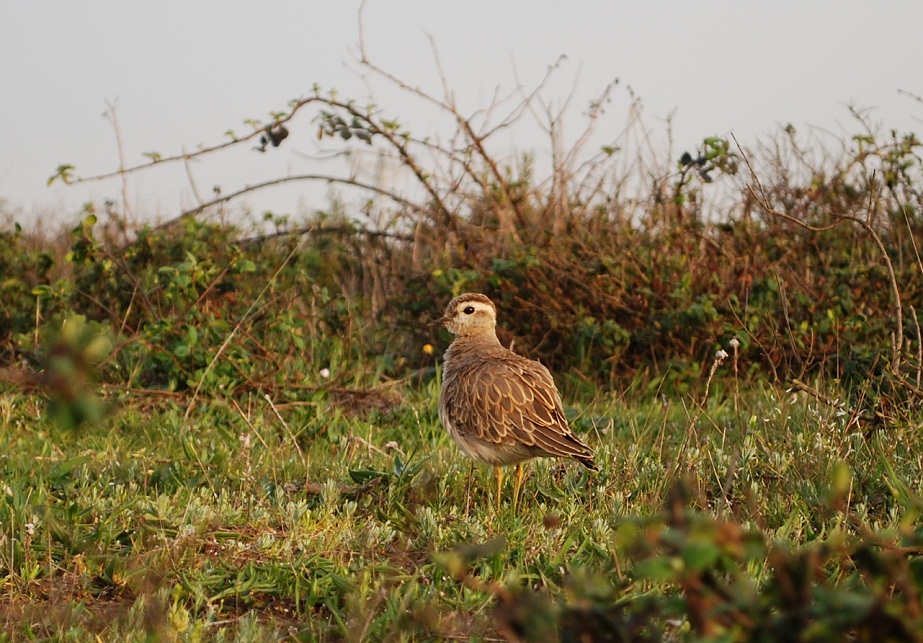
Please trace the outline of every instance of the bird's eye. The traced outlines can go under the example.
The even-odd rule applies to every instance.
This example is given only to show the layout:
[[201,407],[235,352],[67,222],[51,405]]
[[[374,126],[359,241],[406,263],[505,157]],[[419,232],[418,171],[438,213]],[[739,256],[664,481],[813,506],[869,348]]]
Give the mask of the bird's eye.
[[475,310],[473,306],[468,306],[463,309],[464,314],[469,315],[473,314]]

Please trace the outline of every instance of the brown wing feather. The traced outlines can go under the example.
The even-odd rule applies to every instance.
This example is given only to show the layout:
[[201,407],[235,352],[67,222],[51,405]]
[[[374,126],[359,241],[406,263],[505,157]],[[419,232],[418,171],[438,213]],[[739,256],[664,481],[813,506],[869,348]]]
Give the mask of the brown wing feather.
[[550,372],[538,362],[528,362],[533,367],[523,373],[523,381],[528,382],[531,377],[536,379],[531,384],[536,393],[536,403],[531,406],[532,415],[529,419],[534,423],[536,444],[552,455],[577,457],[582,463],[594,469],[590,449],[571,433],[566,418],[563,413],[561,398],[555,386]]
[[473,438],[504,446],[520,445],[533,456],[570,456],[578,459],[586,466],[594,467],[589,448],[572,435],[563,412],[560,398],[550,373],[543,365],[512,353],[493,356],[458,374],[458,379],[465,385],[453,388],[446,394],[445,405],[450,419],[460,432]]

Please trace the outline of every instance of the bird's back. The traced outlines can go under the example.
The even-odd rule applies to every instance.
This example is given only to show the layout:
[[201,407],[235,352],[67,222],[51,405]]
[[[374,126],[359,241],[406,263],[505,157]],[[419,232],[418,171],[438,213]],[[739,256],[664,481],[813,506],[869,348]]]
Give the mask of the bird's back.
[[494,336],[458,337],[446,351],[440,405],[440,416],[444,425],[456,441],[469,456],[493,464],[513,464],[535,457],[573,457],[589,468],[596,469],[590,449],[571,433],[562,409],[561,399],[550,373],[543,365],[504,348]]

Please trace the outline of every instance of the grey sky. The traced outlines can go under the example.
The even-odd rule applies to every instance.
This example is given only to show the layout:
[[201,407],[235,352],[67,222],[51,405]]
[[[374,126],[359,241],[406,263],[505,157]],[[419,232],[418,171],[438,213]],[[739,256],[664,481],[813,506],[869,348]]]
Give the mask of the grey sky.
[[[923,94],[919,39],[923,2],[731,2],[517,2],[470,0],[464,2],[367,0],[365,30],[369,54],[377,63],[410,83],[438,93],[439,82],[428,37],[435,40],[445,72],[463,110],[487,106],[497,87],[512,91],[516,76],[530,88],[562,53],[568,60],[544,96],[561,102],[578,77],[574,116],[616,76],[642,99],[647,125],[653,128],[672,111],[676,152],[694,148],[705,136],[734,134],[746,145],[786,124],[854,132],[845,104],[874,108],[873,118],[890,128],[919,131],[923,107],[897,90]],[[116,182],[47,189],[45,182],[59,163],[72,163],[83,176],[116,169],[119,160],[111,125],[101,117],[108,101],[116,100],[128,163],[140,162],[146,150],[167,154],[221,141],[227,128],[244,132],[244,118],[265,118],[293,98],[309,94],[313,84],[338,89],[341,96],[365,99],[371,86],[376,102],[422,135],[439,123],[390,90],[383,82],[364,83],[354,57],[358,40],[358,1],[248,3],[235,1],[83,2],[11,0],[0,7],[0,199],[24,221],[43,214],[72,219],[85,201],[119,196]],[[305,118],[287,145],[271,154],[244,153],[192,167],[194,176],[208,192],[217,183],[227,190],[261,179],[307,170],[307,162],[295,152],[313,152],[313,129]],[[136,215],[168,217],[193,203],[185,173],[181,168],[131,180],[131,197]],[[326,205],[303,185],[249,197],[252,208],[285,211]],[[518,149],[548,148],[548,141],[522,133],[513,140]],[[625,91],[617,92],[609,127],[624,121]]]

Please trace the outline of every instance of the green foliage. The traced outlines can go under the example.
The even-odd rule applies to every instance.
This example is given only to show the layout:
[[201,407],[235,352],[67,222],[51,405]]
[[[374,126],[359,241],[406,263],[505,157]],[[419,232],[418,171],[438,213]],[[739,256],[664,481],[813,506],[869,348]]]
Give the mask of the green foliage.
[[[19,260],[6,283],[3,348],[7,356],[26,352],[34,332],[75,314],[107,327],[118,336],[118,348],[103,369],[103,381],[121,386],[228,393],[275,388],[279,382],[318,385],[321,368],[342,374],[377,348],[386,349],[387,333],[359,321],[369,304],[342,290],[340,274],[352,270],[357,262],[349,245],[339,245],[335,238],[321,239],[317,245],[295,254],[290,243],[240,244],[235,228],[204,224],[190,218],[178,232],[141,228],[129,243],[116,242],[112,228],[102,228],[90,207],[81,222],[72,230],[64,264],[55,267],[48,252],[31,254],[32,264]],[[18,227],[0,249],[12,257],[26,241]],[[388,370],[401,368],[400,360],[394,358]],[[360,328],[365,337],[353,335]]]
[[[617,545],[633,563],[632,582],[679,589],[679,603],[666,594],[661,600],[659,619],[675,610],[688,618],[688,625],[696,640],[752,640],[757,637],[772,640],[838,640],[882,636],[887,640],[915,640],[922,628],[918,597],[923,579],[915,570],[923,561],[923,529],[909,520],[894,531],[857,537],[840,528],[805,545],[792,548],[780,540],[770,544],[759,531],[724,522],[688,507],[690,492],[679,483],[668,496],[667,506],[661,516],[624,524]],[[845,501],[852,483],[846,467],[837,467],[830,498]],[[891,545],[898,540],[906,550],[896,552]],[[912,513],[919,510],[918,505],[903,507]]]
[[[31,348],[29,339],[45,319],[76,314],[109,325],[121,342],[104,375],[107,382],[126,386],[233,395],[290,384],[317,385],[313,374],[322,370],[402,377],[432,366],[432,358],[421,347],[445,341],[424,326],[450,297],[466,290],[483,290],[501,305],[501,340],[546,364],[581,395],[642,379],[669,395],[689,394],[702,385],[701,374],[716,349],[735,337],[741,344],[741,359],[747,369],[778,382],[822,376],[860,391],[875,380],[874,396],[891,393],[893,369],[916,380],[918,310],[909,306],[923,290],[919,256],[919,141],[910,134],[880,138],[864,131],[831,179],[813,169],[805,177],[785,165],[760,180],[759,201],[744,197],[720,223],[705,224],[700,204],[707,181],[735,177],[740,158],[726,139],[707,137],[696,153],[683,155],[675,183],[658,187],[627,216],[625,203],[572,204],[575,214],[562,218],[539,193],[528,153],[517,166],[465,166],[481,178],[481,192],[459,192],[460,214],[441,211],[435,202],[414,221],[415,236],[367,231],[341,202],[314,217],[309,228],[294,228],[291,217],[270,215],[252,233],[275,227],[272,235],[246,239],[244,230],[187,216],[168,228],[141,228],[129,236],[112,221],[102,225],[92,204],[70,233],[67,254],[37,244],[16,227],[0,239],[0,267],[4,268],[0,353],[7,364]],[[396,123],[369,108],[326,98],[316,122],[325,137],[397,136]],[[895,364],[895,286],[902,301],[902,364]],[[409,148],[399,147],[406,163],[425,180]]]
[[0,362],[13,361],[16,349],[12,338],[16,335],[34,330],[36,317],[36,296],[40,300],[52,291],[48,284],[54,262],[50,248],[32,243],[18,223],[12,225],[11,229],[0,231]]
[[66,429],[74,429],[85,422],[98,423],[104,418],[108,405],[97,395],[98,367],[110,355],[112,341],[106,328],[97,323],[89,322],[79,314],[61,320],[59,329],[49,334],[39,355],[41,387],[49,399],[48,411],[53,422]]
[[60,164],[57,168],[55,172],[47,181],[47,185],[52,185],[57,179],[66,184],[71,183],[74,179],[74,166],[69,164]]

